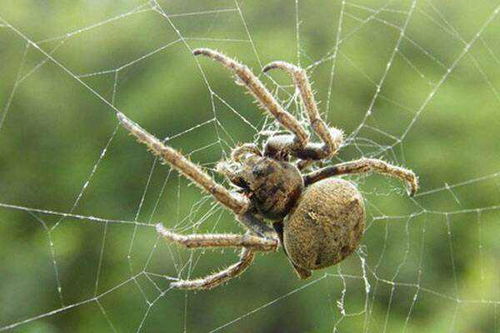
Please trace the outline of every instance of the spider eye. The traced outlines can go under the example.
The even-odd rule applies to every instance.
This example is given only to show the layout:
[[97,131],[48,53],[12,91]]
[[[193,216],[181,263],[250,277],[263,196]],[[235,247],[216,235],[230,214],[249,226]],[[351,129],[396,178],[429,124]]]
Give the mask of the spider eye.
[[263,177],[269,175],[275,171],[275,169],[272,165],[265,163],[261,164],[259,164],[255,166],[252,170],[252,174],[256,177]]

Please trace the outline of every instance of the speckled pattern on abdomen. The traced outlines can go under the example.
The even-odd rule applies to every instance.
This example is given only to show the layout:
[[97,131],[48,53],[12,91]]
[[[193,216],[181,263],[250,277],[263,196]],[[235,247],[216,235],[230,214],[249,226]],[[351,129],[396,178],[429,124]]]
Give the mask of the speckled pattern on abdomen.
[[295,264],[303,268],[313,270],[330,266],[341,261],[352,253],[359,245],[365,226],[365,215],[363,199],[356,187],[350,182],[337,178],[329,178],[313,184],[304,190],[296,208],[289,215],[284,223],[284,245],[288,255]]

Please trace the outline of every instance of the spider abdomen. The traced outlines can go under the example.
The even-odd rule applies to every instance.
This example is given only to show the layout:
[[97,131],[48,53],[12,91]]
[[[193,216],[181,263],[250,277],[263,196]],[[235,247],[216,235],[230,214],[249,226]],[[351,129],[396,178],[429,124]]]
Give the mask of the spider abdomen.
[[352,183],[338,178],[329,178],[313,184],[306,188],[296,207],[285,221],[283,239],[286,252],[294,264],[302,268],[311,270],[324,268],[338,263],[351,254],[359,245],[365,226],[365,214],[362,196]]

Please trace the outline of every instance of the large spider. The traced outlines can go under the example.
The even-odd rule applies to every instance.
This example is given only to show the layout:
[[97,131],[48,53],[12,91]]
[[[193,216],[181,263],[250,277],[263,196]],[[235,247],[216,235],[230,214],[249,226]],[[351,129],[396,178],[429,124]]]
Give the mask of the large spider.
[[[363,197],[352,183],[334,176],[358,173],[375,172],[407,181],[410,196],[418,190],[417,178],[413,172],[377,159],[365,158],[326,167],[304,174],[300,172],[315,162],[331,159],[338,152],[343,140],[342,131],[326,124],[320,117],[310,84],[305,71],[295,65],[280,61],[273,62],[263,68],[264,72],[273,69],[282,69],[291,76],[298,90],[311,127],[323,143],[310,142],[309,134],[296,118],[285,110],[252,72],[245,66],[219,52],[203,48],[194,50],[193,54],[206,56],[220,63],[235,74],[237,82],[245,86],[260,103],[261,107],[272,115],[290,134],[274,135],[266,141],[261,152],[256,144],[246,143],[233,149],[230,160],[220,162],[217,166],[217,171],[225,176],[237,189],[232,191],[219,184],[196,164],[143,129],[120,112],[116,115],[123,126],[152,152],[210,194],[221,204],[232,211],[247,230],[246,234],[201,234],[181,235],[165,229],[161,223],[156,225],[157,232],[166,239],[189,248],[226,247],[242,248],[239,261],[223,270],[199,279],[174,281],[171,286],[175,288],[192,289],[211,289],[241,274],[249,267],[258,251],[276,251],[280,243],[299,277],[303,279],[311,277],[311,270],[321,269],[338,263],[351,254],[358,246],[364,230],[365,220]],[[272,226],[265,221],[272,222]]]

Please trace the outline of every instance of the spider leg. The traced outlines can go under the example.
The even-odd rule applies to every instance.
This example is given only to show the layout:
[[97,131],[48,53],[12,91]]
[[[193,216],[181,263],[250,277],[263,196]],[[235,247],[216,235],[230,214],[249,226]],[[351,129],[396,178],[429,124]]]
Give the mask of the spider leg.
[[255,253],[253,249],[243,248],[240,254],[240,260],[236,263],[223,270],[201,278],[190,280],[181,280],[171,283],[171,287],[175,288],[184,289],[206,290],[214,288],[240,275],[248,268],[255,258]]
[[236,193],[231,192],[223,186],[217,183],[205,172],[201,168],[174,149],[165,145],[157,138],[145,130],[118,111],[117,116],[122,126],[138,139],[138,141],[146,145],[152,153],[171,165],[185,176],[194,182],[200,187],[212,195],[222,204],[233,211],[237,215],[243,214],[249,209],[250,201],[246,198]]
[[279,247],[278,237],[260,237],[248,233],[243,235],[237,234],[196,234],[184,235],[172,232],[164,228],[162,224],[158,223],[156,226],[156,230],[161,236],[167,240],[184,246],[188,248],[227,247],[247,248],[259,251],[274,251]]
[[252,72],[247,66],[243,65],[236,61],[217,51],[205,48],[201,48],[193,51],[193,55],[204,55],[220,63],[234,73],[239,80],[260,103],[262,107],[268,111],[277,119],[279,123],[295,135],[295,141],[294,143],[300,146],[305,146],[309,139],[308,133],[295,117],[286,111],[284,109],[276,100],[271,93],[267,90],[263,84]]
[[[305,70],[295,65],[281,61],[276,61],[264,66],[263,71],[266,72],[272,69],[280,69],[286,72],[291,76],[296,87],[298,88],[305,111],[306,110],[309,120],[311,126],[323,142],[324,144],[320,146],[309,145],[309,150],[314,150],[315,154],[314,159],[322,159],[329,158],[337,152],[343,141],[343,133],[341,130],[334,127],[329,127],[323,119],[321,118],[307,74]],[[308,155],[312,155],[311,151]]]
[[244,214],[237,217],[240,223],[241,223],[253,232],[262,237],[269,237],[269,235],[274,236],[276,231],[271,227],[265,223],[263,219],[257,216],[252,212],[248,212]]
[[156,229],[159,234],[166,239],[189,248],[226,247],[237,247],[242,248],[239,261],[223,270],[201,278],[190,280],[181,280],[171,283],[172,288],[189,289],[212,289],[229,280],[243,273],[253,261],[255,256],[255,251],[276,251],[279,245],[278,237],[274,231],[267,237],[261,237],[253,235],[249,233],[243,235],[235,234],[198,234],[184,235],[171,232],[165,229],[162,224],[157,224]]
[[338,164],[333,166],[326,167],[312,172],[304,176],[304,182],[306,186],[326,178],[338,175],[350,174],[354,174],[374,172],[396,178],[406,182],[408,186],[410,196],[413,196],[418,189],[418,179],[414,172],[405,168],[392,165],[382,160],[370,158],[361,158],[361,159]]
[[262,155],[256,144],[252,143],[245,143],[234,148],[231,153],[231,160],[237,162],[237,163],[241,163],[243,158],[247,155],[256,155],[260,156]]

